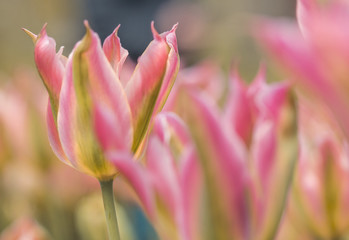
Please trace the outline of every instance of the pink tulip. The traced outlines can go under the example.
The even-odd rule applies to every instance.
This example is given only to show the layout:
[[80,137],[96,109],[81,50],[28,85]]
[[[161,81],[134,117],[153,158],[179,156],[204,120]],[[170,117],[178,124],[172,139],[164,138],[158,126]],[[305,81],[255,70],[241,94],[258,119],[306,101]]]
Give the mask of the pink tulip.
[[86,20],[85,24],[87,31],[83,39],[76,44],[71,54],[66,58],[62,55],[63,49],[56,53],[56,44],[54,40],[46,35],[46,24],[37,36],[25,29],[32,38],[35,44],[35,61],[40,75],[49,94],[49,100],[47,112],[47,120],[50,143],[55,153],[61,160],[79,170],[104,181],[113,178],[117,171],[105,158],[103,153],[107,151],[116,151],[121,154],[138,155],[141,150],[154,114],[160,111],[164,104],[175,79],[179,66],[179,60],[175,32],[177,25],[170,31],[159,35],[155,29],[153,22],[151,27],[154,39],[140,58],[131,78],[123,86],[120,81],[120,73],[128,53],[121,45],[117,33],[119,27],[105,40],[102,48],[98,35],[91,29]]
[[287,217],[282,229],[281,234],[286,234],[292,225],[310,239],[316,238],[323,239],[332,239],[336,238],[340,239],[349,233],[348,210],[349,192],[347,187],[349,183],[349,161],[348,143],[343,137],[339,128],[328,111],[321,106],[312,104],[301,98],[299,110],[300,120],[300,161],[295,174],[293,190],[289,200],[289,207]]
[[199,170],[190,140],[189,134],[184,124],[175,114],[169,113],[163,113],[157,116],[154,127],[154,133],[150,137],[145,157],[147,166],[143,167],[138,162],[130,160],[127,156],[121,157],[118,152],[110,152],[108,155],[110,160],[136,191],[147,213],[162,239],[184,239],[182,240],[196,239],[195,235],[197,230],[195,224],[198,220],[197,216],[198,206],[197,202],[198,196]]
[[348,93],[349,86],[347,81],[349,74],[349,70],[347,66],[349,59],[349,33],[346,31],[349,20],[349,6],[348,1],[342,0],[331,0],[323,4],[315,0],[298,0],[297,5],[297,16],[299,28],[295,22],[267,20],[262,23],[257,24],[257,35],[263,46],[288,73],[291,77],[291,79],[314,95],[331,109],[347,136],[349,136],[349,113],[346,109],[349,102]]
[[225,108],[224,112],[220,111],[215,103],[203,93],[192,89],[188,91],[186,110],[183,115],[190,128],[201,163],[203,173],[205,190],[207,194],[206,216],[209,225],[208,236],[202,236],[202,239],[271,239],[275,234],[282,215],[287,194],[297,155],[297,134],[295,106],[288,86],[282,83],[267,85],[264,81],[264,73],[262,69],[251,86],[246,86],[237,76],[237,74],[233,74],[232,90],[229,95],[229,101]]

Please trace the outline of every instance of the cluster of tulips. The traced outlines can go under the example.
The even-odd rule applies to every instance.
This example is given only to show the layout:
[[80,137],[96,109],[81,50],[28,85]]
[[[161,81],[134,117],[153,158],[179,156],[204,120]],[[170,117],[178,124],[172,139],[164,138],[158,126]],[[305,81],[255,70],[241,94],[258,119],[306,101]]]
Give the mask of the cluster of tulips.
[[[132,63],[126,60],[128,53],[121,45],[117,28],[102,44],[98,36],[85,21],[86,34],[76,45],[68,57],[63,56],[63,47],[57,53],[55,41],[47,35],[45,25],[38,35],[25,31],[33,40],[35,61],[40,76],[48,93],[48,104],[46,115],[49,142],[56,156],[66,164],[97,179],[101,187],[109,239],[121,240],[118,219],[119,213],[115,209],[113,185],[115,178],[125,180],[132,190],[137,201],[160,239],[168,240],[299,239],[349,239],[349,111],[345,109],[349,102],[349,0],[297,0],[297,23],[289,20],[261,19],[254,25],[253,33],[260,45],[287,77],[288,81],[267,83],[265,66],[261,66],[254,80],[248,85],[240,76],[237,69],[231,70],[228,82],[224,81],[224,75],[214,63],[207,61],[191,67],[180,69],[175,26],[169,31],[159,34],[151,24],[154,38],[138,61],[132,73]],[[49,234],[33,223],[26,222],[21,231],[11,228],[0,235],[0,239],[20,239],[21,234],[33,239],[50,239]],[[0,115],[4,119],[6,108]]]

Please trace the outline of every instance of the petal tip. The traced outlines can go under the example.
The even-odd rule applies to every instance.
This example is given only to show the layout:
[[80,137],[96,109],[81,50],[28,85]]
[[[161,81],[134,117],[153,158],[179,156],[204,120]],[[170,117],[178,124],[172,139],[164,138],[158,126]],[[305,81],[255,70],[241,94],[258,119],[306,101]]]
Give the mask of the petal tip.
[[113,34],[115,36],[117,36],[118,31],[121,25],[122,24],[118,24],[118,26],[114,29]]
[[37,38],[38,39],[42,37],[46,37],[47,35],[47,30],[46,32],[47,24],[48,23],[45,23],[42,28]]
[[177,21],[177,23],[173,25],[172,30],[171,28],[170,32],[175,32],[178,27],[179,23]]
[[152,21],[151,24],[151,30],[153,34],[154,39],[157,40],[161,40],[161,36],[160,35],[155,28],[154,23],[154,21]]
[[35,45],[38,36],[27,29],[26,28],[22,28],[22,29],[32,40]]

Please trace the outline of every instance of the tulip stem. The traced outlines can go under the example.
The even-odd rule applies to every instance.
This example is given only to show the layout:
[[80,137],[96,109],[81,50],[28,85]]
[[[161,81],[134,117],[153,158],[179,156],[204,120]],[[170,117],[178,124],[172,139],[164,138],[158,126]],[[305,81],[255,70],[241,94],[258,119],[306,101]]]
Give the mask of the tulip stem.
[[107,225],[108,230],[109,240],[120,240],[120,236],[119,231],[117,218],[116,213],[114,197],[113,188],[113,178],[112,180],[106,181],[100,181],[104,206],[105,213]]

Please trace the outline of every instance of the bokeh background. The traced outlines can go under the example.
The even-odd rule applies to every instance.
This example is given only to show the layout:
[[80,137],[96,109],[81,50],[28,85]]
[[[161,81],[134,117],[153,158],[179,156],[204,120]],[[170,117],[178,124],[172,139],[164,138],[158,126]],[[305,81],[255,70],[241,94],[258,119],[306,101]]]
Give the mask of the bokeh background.
[[64,52],[67,56],[75,44],[84,34],[83,20],[87,19],[94,30],[99,33],[103,40],[120,23],[122,27],[119,32],[123,46],[128,49],[133,59],[140,55],[152,38],[150,30],[150,21],[155,20],[158,31],[168,30],[174,23],[179,22],[180,26],[178,30],[179,46],[182,58],[188,64],[192,64],[206,57],[215,58],[224,66],[228,66],[233,61],[237,61],[242,67],[242,72],[247,72],[248,67],[256,68],[260,60],[254,44],[249,35],[251,15],[260,15],[294,17],[295,0],[181,0],[174,1],[168,0],[75,0],[71,1],[65,0],[58,1],[52,0],[15,0],[11,1],[1,0],[0,5],[1,16],[0,27],[1,34],[0,43],[1,58],[0,63],[0,69],[8,73],[14,70],[18,65],[25,65],[33,67],[33,47],[31,42],[20,29],[24,27],[35,33],[39,32],[44,23],[48,22],[48,34],[55,38],[58,46],[65,46]]
[[[99,212],[103,212],[97,181],[77,172],[61,163],[53,154],[48,143],[45,123],[46,93],[35,69],[32,40],[20,29],[25,28],[38,34],[44,23],[48,23],[47,33],[57,41],[57,47],[64,46],[64,55],[68,55],[77,41],[84,35],[83,19],[87,19],[92,27],[100,36],[102,40],[111,33],[117,25],[122,24],[119,33],[122,45],[129,51],[131,58],[135,61],[152,39],[150,24],[153,19],[158,32],[162,32],[171,28],[174,23],[180,23],[177,33],[182,69],[208,59],[215,61],[227,73],[232,65],[237,65],[244,79],[252,79],[261,61],[265,61],[250,34],[251,21],[255,21],[257,16],[279,16],[294,18],[295,0],[180,0],[176,1],[164,0],[0,0],[0,234],[0,239],[16,239],[8,237],[14,230],[29,228],[44,235],[48,235],[55,239],[67,240],[72,239],[105,239],[105,231],[104,216],[99,217]],[[125,239],[156,239],[155,234],[138,207],[133,193],[123,181],[116,183],[117,199],[120,205],[121,224],[123,224]]]

